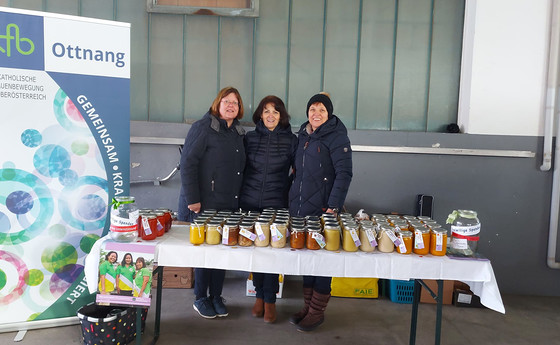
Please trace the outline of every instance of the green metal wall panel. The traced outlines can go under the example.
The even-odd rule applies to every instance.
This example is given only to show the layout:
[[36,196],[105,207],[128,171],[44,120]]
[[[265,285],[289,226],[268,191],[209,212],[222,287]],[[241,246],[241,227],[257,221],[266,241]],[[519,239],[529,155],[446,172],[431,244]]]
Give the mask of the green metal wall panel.
[[395,70],[391,130],[398,130],[425,131],[426,125],[427,91],[428,73],[428,63],[430,47],[431,0],[399,0],[396,45]]
[[359,71],[359,80],[357,106],[357,122],[356,127],[360,129],[367,129],[390,130],[392,104],[393,56],[395,45],[395,39],[394,35],[395,29],[396,1],[377,0],[375,1],[364,1],[362,12],[362,28]]
[[241,18],[221,17],[220,54],[219,58],[220,64],[219,76],[220,80],[220,88],[228,86],[234,86],[240,92],[244,105],[244,109],[247,114],[252,113],[252,106],[251,102],[253,93],[252,76],[252,64],[253,28],[253,18]]
[[79,15],[87,17],[102,19],[111,20],[115,20],[114,15],[114,8],[115,0],[97,0],[96,2],[86,1],[81,1],[79,11]]
[[345,125],[349,128],[355,128],[355,100],[356,96],[357,60],[360,5],[360,0],[327,1],[326,39],[325,52],[324,91],[328,92],[332,98],[334,109],[334,113],[341,118]]
[[287,78],[286,78],[288,46],[289,14],[290,1],[267,1],[265,6],[260,8],[260,16],[257,20],[257,26],[255,52],[255,69],[254,108],[256,108],[261,99],[268,95],[276,95],[286,102]]
[[149,58],[150,62],[149,111],[149,121],[166,122],[182,122],[183,120],[183,44],[183,17],[177,15],[155,14],[151,14],[150,27],[150,45]]
[[12,0],[9,2],[9,6],[21,9],[36,10],[40,11],[43,10],[43,0]]
[[260,16],[256,18],[207,16],[174,14],[147,14],[144,0],[0,0],[0,4],[17,8],[72,14],[131,23],[131,119],[145,121],[179,122],[196,120],[206,111],[220,88],[231,84],[239,89],[244,102],[247,122],[261,98],[269,94],[275,94],[284,100],[292,117],[292,126],[298,126],[306,120],[305,105],[310,96],[324,90],[331,94],[336,112],[349,128],[416,131],[444,131],[447,123],[456,122],[464,9],[464,0],[260,0]]
[[44,10],[48,12],[72,15],[79,15],[79,1],[73,0],[44,0]]
[[131,120],[144,121],[148,121],[148,106],[149,94],[148,90],[149,82],[148,76],[149,70],[148,40],[149,24],[148,15],[144,7],[138,5],[138,0],[116,0],[116,20],[131,23],[131,81],[130,86],[131,102],[130,106],[131,110]]
[[212,102],[216,96],[218,87],[218,72],[217,68],[218,64],[218,18],[209,16],[186,16],[186,51],[185,58],[186,62],[185,87],[185,118],[194,120],[202,117],[210,107]]
[[447,124],[457,122],[457,116],[462,38],[462,27],[456,24],[461,23],[464,15],[464,0],[436,0],[435,4],[432,51],[428,105],[427,126],[427,131],[444,132]]
[[325,8],[323,0],[311,0],[307,1],[294,1],[293,4],[291,30],[291,46],[289,82],[290,86],[288,98],[289,102],[289,112],[292,117],[292,126],[298,126],[307,120],[307,116],[305,112],[307,102],[312,95],[323,90],[322,80],[323,60],[323,21]]

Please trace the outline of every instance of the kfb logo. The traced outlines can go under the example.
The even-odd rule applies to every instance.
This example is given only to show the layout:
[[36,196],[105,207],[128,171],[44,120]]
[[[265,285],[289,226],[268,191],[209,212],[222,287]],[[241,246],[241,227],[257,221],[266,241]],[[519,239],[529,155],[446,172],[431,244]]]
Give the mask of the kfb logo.
[[[17,51],[18,52],[23,55],[28,55],[34,52],[35,46],[32,40],[20,36],[20,30],[17,24],[11,23],[6,26],[6,30],[5,35],[0,35],[0,42],[5,41],[5,48],[0,45],[0,53],[6,53],[7,57],[11,57],[12,53],[12,40],[14,44]],[[24,49],[27,45],[28,49]]]
[[0,67],[19,68],[39,70],[44,70],[44,38],[43,17],[39,16],[19,14],[0,11]]

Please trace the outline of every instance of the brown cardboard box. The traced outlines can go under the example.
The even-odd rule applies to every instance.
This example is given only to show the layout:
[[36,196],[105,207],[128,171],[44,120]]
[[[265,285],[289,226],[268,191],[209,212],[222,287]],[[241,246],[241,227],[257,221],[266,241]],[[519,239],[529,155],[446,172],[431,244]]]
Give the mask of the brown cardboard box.
[[[193,268],[179,267],[165,267],[163,274],[163,288],[193,288]],[[154,276],[152,283],[153,287],[157,287],[157,276]]]
[[[454,281],[444,280],[443,283],[443,294],[442,303],[448,305],[452,304],[453,299]],[[432,297],[428,290],[422,287],[421,292],[420,303],[430,303],[435,304],[436,300]],[[438,290],[437,285],[437,281],[433,280],[423,279],[423,281],[436,295]]]
[[485,307],[481,304],[479,296],[474,295],[474,294],[470,289],[469,285],[461,282],[456,281],[454,288],[453,304],[458,307],[470,307],[481,308]]

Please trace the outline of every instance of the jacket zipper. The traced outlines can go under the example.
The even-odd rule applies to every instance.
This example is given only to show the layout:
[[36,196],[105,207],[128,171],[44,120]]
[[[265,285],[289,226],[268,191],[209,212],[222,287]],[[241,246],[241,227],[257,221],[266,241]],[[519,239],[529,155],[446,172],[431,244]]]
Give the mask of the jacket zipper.
[[304,145],[303,149],[302,164],[302,177],[300,181],[299,190],[299,202],[297,215],[302,215],[300,214],[302,203],[302,187],[304,176],[305,168],[304,170],[305,162],[305,157],[306,153],[305,152],[308,146],[309,142],[308,140]]
[[267,172],[268,168],[269,153],[270,145],[270,139],[272,134],[269,133],[268,135],[266,148],[265,153],[265,163],[264,167],[265,167],[263,179],[261,187],[261,191],[259,201],[259,208],[262,208],[262,201],[264,192],[264,188],[266,181]]

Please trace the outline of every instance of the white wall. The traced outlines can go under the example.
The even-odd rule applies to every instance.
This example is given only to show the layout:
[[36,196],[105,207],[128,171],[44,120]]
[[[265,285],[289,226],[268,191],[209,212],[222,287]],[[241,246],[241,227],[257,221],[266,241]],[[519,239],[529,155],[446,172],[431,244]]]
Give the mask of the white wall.
[[546,84],[551,2],[556,0],[467,0],[465,12],[465,26],[459,112],[458,120],[463,132],[473,134],[543,136],[544,115],[543,106]]

